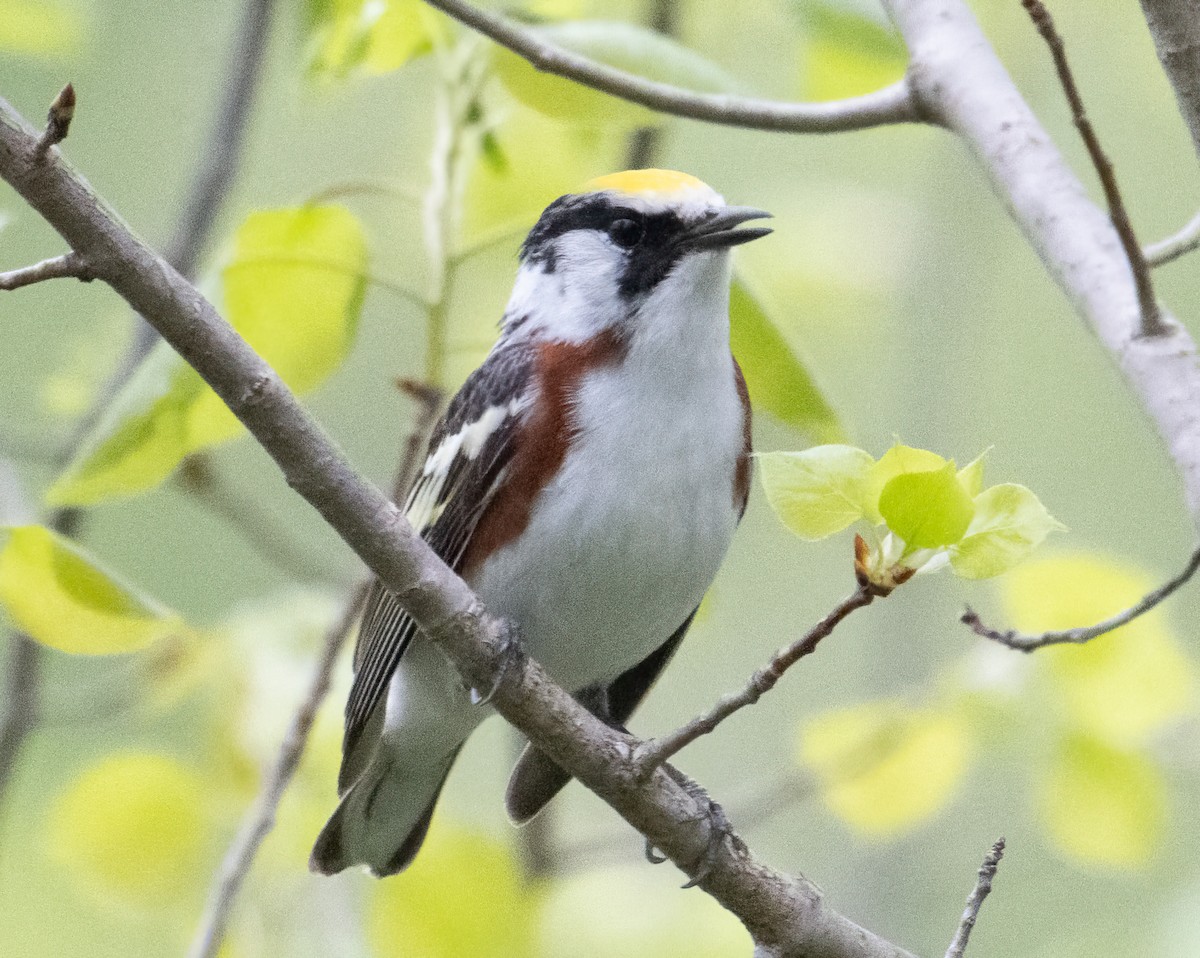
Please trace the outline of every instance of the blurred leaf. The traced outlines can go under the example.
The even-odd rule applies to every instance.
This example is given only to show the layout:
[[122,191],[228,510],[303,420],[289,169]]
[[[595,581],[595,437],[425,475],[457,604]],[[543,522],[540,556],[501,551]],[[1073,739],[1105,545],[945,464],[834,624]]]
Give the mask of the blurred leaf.
[[[643,867],[631,866],[622,868],[593,869],[558,880],[548,887],[541,911],[539,949],[532,954],[578,958],[629,958],[677,955],[692,958],[725,958],[748,954],[752,947],[747,932],[736,918],[707,896],[679,894],[678,882],[673,883]],[[598,916],[598,904],[603,908],[603,916]]]
[[1161,844],[1166,822],[1166,787],[1160,773],[1150,760],[1139,754],[1118,750],[1096,739],[1081,735],[1067,737],[1057,749],[1038,788],[1038,808],[1053,841],[1064,854],[1084,862],[1116,868],[1134,868],[1145,864]]
[[48,838],[55,855],[73,877],[96,886],[99,892],[139,905],[157,907],[180,900],[190,889],[206,881],[214,829],[206,799],[210,786],[201,775],[170,757],[147,753],[109,755],[85,771],[54,802],[48,818]]
[[106,570],[73,542],[42,526],[20,526],[0,531],[0,602],[15,625],[41,643],[67,653],[97,655],[133,652],[181,628],[179,617],[139,593]]
[[[1171,631],[1161,610],[1153,610],[1109,634],[1083,645],[1046,648],[1037,657],[1049,671],[1052,701],[1080,728],[1114,743],[1128,745],[1140,743],[1159,730],[1196,711],[1196,665]],[[1136,603],[1154,584],[1147,575],[1102,557],[1074,554],[1036,560],[1023,565],[1001,581],[1007,618],[1020,630],[1034,632],[1092,625]]]
[[769,503],[785,526],[801,538],[812,540],[824,538],[846,528],[863,515],[865,501],[871,490],[870,478],[874,460],[863,450],[843,445],[823,445],[800,452],[775,452],[759,454],[760,475]]
[[[222,274],[226,318],[294,391],[303,393],[316,387],[340,366],[354,338],[365,285],[366,243],[360,222],[343,207],[329,204],[253,212],[238,230]],[[78,454],[46,495],[54,505],[87,505],[152,489],[168,477],[185,456],[238,435],[242,427],[225,405],[166,343],[160,343],[128,382]]]
[[963,536],[971,522],[975,508],[971,498],[958,480],[956,468],[952,461],[939,470],[905,473],[894,477],[884,486],[879,499],[879,511],[890,529],[910,547],[935,549],[958,542]]
[[731,289],[730,308],[732,350],[742,368],[753,405],[770,413],[785,423],[802,430],[818,443],[835,443],[845,437],[835,414],[803,365],[761,304],[740,280],[735,279]]
[[82,36],[81,21],[75,13],[49,0],[0,0],[0,51],[43,57],[55,57],[74,52],[79,47]]
[[309,36],[308,67],[310,75],[324,79],[342,79],[355,70],[375,76],[400,69],[410,61],[431,51],[437,38],[444,27],[431,10],[418,0],[306,0],[306,26]]
[[[738,85],[729,74],[697,53],[652,30],[624,22],[592,21],[569,22],[528,28],[540,40],[644,78],[702,92],[732,92]],[[509,93],[520,102],[548,116],[565,121],[609,127],[615,124],[634,126],[662,123],[661,115],[639,105],[588,88],[567,79],[540,71],[512,51],[498,47],[494,52],[496,74]]]
[[507,845],[480,834],[457,829],[435,820],[430,836],[412,867],[401,875],[372,886],[366,935],[376,958],[454,958],[477,955],[492,958],[527,958],[532,952],[532,902],[522,886],[519,871]]
[[936,814],[952,797],[968,766],[972,740],[962,713],[910,708],[899,702],[873,702],[820,715],[802,725],[799,744],[799,760],[816,771],[827,807],[857,831],[882,838],[902,834]]
[[850,9],[844,2],[835,3],[824,0],[805,0],[799,7],[804,29],[802,96],[807,99],[818,100],[834,99],[868,93],[898,80],[904,75],[908,58],[903,40],[895,31],[865,11]]
[[974,500],[975,514],[966,533],[951,556],[952,567],[958,575],[971,579],[981,579],[996,576],[1008,571],[1025,559],[1054,531],[1064,531],[1065,527],[1051,516],[1034,493],[1022,485],[1007,483],[990,487]]

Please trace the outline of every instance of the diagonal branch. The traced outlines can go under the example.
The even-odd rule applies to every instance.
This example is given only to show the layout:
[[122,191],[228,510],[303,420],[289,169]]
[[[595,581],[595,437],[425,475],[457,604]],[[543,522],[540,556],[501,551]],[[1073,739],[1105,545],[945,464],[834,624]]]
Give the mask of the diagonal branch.
[[291,487],[312,504],[407,610],[423,633],[446,653],[471,688],[494,688],[491,705],[572,775],[601,797],[685,872],[705,871],[698,885],[741,919],[756,942],[781,958],[811,954],[900,958],[908,954],[831,910],[820,890],[803,878],[784,875],[765,866],[736,837],[713,829],[711,807],[662,771],[641,783],[629,762],[637,740],[604,724],[579,704],[530,659],[512,660],[510,632],[488,616],[468,586],[436,556],[383,493],[356,474],[338,449],[276,375],[217,313],[198,291],[140,241],[77,173],[61,160],[39,168],[35,158],[36,133],[0,99],[0,174],[70,245],[93,264],[97,275],[140,312],[221,397],[278,465]]
[[1153,609],[1191,579],[1200,566],[1200,546],[1192,554],[1183,571],[1163,585],[1149,593],[1133,606],[1095,625],[1059,631],[1050,631],[1038,634],[1024,634],[1013,630],[1001,631],[986,626],[972,609],[967,608],[960,620],[978,635],[1019,651],[1031,652],[1044,647],[1057,644],[1083,644],[1123,626]]
[[720,94],[703,94],[643,78],[595,61],[548,42],[509,19],[477,8],[465,0],[426,0],[431,5],[526,59],[537,69],[557,75],[660,112],[722,125],[798,133],[823,133],[855,130],[896,123],[918,122],[924,119],[905,79],[872,93],[843,100],[818,103],[791,103]]
[[1200,213],[1197,213],[1178,233],[1144,248],[1143,253],[1150,266],[1157,267],[1167,264],[1200,247]]
[[1121,194],[1112,163],[1103,149],[1089,118],[1066,56],[1065,47],[1048,10],[1040,0],[1021,0],[1039,33],[1049,47],[1059,79],[1067,98],[1075,124],[1084,142],[1102,185],[1111,219],[1127,258],[1137,292],[1143,337],[1163,335],[1169,331],[1162,321],[1154,294],[1149,265],[1139,244]]
[[819,622],[803,636],[777,652],[765,666],[757,671],[741,691],[725,695],[709,710],[668,735],[644,743],[634,754],[641,774],[648,775],[685,747],[704,735],[712,733],[727,718],[744,708],[754,704],[777,684],[787,670],[801,659],[815,651],[820,641],[829,635],[851,613],[870,604],[880,593],[869,583],[863,583],[852,593],[843,599]]

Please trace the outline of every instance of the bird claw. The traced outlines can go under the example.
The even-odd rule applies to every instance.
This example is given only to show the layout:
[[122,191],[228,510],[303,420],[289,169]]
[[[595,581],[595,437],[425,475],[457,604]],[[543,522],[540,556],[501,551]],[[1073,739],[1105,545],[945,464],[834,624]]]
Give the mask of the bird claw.
[[725,840],[734,835],[733,828],[721,805],[712,799],[704,788],[682,772],[670,765],[665,767],[673,779],[695,800],[705,809],[704,816],[707,820],[708,836],[705,849],[696,864],[694,872],[687,883],[682,886],[683,890],[695,887],[707,879],[718,860]]
[[504,682],[514,670],[518,671],[526,659],[522,641],[515,627],[510,623],[506,621],[501,623],[502,635],[499,652],[500,666],[495,678],[490,687],[483,693],[473,687],[468,690],[472,705],[485,706],[491,702]]

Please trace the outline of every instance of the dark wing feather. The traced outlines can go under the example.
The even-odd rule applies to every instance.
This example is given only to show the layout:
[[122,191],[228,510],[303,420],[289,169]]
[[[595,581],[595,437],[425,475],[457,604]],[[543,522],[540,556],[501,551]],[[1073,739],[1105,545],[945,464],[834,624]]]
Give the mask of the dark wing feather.
[[[431,437],[424,467],[413,484],[406,501],[406,516],[441,559],[458,571],[471,534],[502,481],[515,447],[514,438],[524,413],[531,369],[531,348],[525,343],[514,343],[493,351],[455,396]],[[391,595],[377,582],[372,586],[364,612],[354,656],[354,679],[345,713],[346,721],[339,792],[349,787],[362,771],[367,756],[355,756],[355,749],[384,695],[399,660],[415,632],[415,625]]]
[[[592,686],[577,693],[575,698],[607,724],[622,729],[678,649],[695,616],[694,610],[668,640],[646,658],[619,676],[605,688]],[[511,776],[506,793],[506,805],[510,819],[519,824],[527,821],[539,812],[570,780],[571,776],[544,753],[528,744],[521,754]]]

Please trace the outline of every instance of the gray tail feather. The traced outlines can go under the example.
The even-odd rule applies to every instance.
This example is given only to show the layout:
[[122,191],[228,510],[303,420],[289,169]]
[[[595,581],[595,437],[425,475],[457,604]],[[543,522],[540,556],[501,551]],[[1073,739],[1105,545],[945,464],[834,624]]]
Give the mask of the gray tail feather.
[[515,824],[524,824],[540,812],[571,779],[570,775],[543,752],[530,745],[526,745],[515,766],[507,787],[505,801],[507,811],[510,818]]
[[381,769],[370,768],[344,795],[338,807],[318,836],[309,860],[310,871],[326,875],[333,875],[354,864],[365,864],[375,877],[385,877],[402,871],[412,863],[427,835],[437,801],[459,750],[455,749],[437,777],[422,776],[420,781],[413,781],[391,763],[382,764]]

